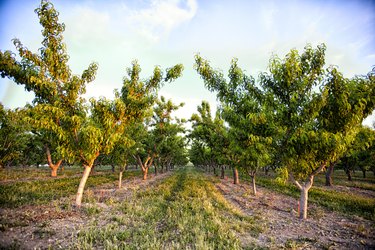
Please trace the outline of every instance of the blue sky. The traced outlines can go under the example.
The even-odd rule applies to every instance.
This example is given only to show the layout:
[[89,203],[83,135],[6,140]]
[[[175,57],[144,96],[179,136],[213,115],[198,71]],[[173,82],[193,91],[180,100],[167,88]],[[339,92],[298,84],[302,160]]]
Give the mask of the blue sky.
[[[199,53],[212,62],[213,66],[227,72],[231,58],[238,57],[240,66],[249,74],[256,76],[262,71],[266,71],[270,55],[276,54],[282,57],[292,48],[300,50],[309,42],[314,46],[324,42],[327,46],[326,61],[328,65],[335,65],[348,77],[369,72],[375,64],[375,3],[371,1],[330,1],[316,0],[307,1],[285,0],[281,1],[225,0],[122,0],[84,0],[80,1],[66,0],[54,0],[54,5],[60,13],[60,21],[66,24],[64,36],[70,58],[70,65],[73,73],[80,74],[92,61],[100,64],[96,80],[87,87],[86,97],[106,96],[111,99],[115,88],[120,89],[123,77],[132,60],[137,59],[141,65],[143,77],[148,77],[156,64],[166,68],[178,63],[183,63],[185,67],[184,76],[173,83],[165,86],[159,93],[178,102],[185,102],[185,106],[177,116],[188,118],[204,98],[215,106],[215,96],[206,90],[202,81],[193,69],[194,54]],[[0,49],[16,51],[10,39],[19,38],[23,44],[33,51],[37,51],[42,40],[41,28],[34,10],[39,4],[38,0],[0,1]],[[32,94],[24,92],[23,87],[5,79],[0,79],[0,101],[9,108],[20,107],[32,100]],[[369,126],[374,120],[373,116],[365,121]]]

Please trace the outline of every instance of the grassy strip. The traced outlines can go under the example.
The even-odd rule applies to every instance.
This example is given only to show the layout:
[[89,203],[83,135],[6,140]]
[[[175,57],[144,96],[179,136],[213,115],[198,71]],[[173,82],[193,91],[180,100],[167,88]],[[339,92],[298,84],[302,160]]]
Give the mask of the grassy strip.
[[[324,190],[321,188],[312,187],[309,192],[309,201],[322,206],[330,210],[352,215],[357,215],[371,220],[375,220],[375,202],[372,198],[367,198],[348,193],[339,192],[331,190]],[[257,185],[259,185],[284,194],[297,198],[300,196],[300,192],[297,187],[291,184],[282,184],[275,181],[275,180],[264,177],[259,176],[257,179]],[[244,178],[250,180],[246,177],[242,177]]]
[[[343,170],[335,170],[333,177],[333,179],[334,185],[338,185],[342,186],[358,188],[368,190],[375,191],[375,178],[372,172],[367,173],[367,177],[363,179],[362,172],[356,171],[352,176],[352,181],[348,181],[347,176]],[[325,186],[325,173],[319,173],[314,180],[314,185],[321,186]]]
[[[36,179],[41,178],[49,178],[51,173],[50,168],[45,166],[37,168],[33,166],[34,167],[11,167],[3,169],[0,169],[0,181],[14,181],[27,179],[28,180]],[[60,167],[58,170],[58,177],[70,177],[81,173],[84,167],[81,166],[69,166],[64,168]],[[104,172],[111,173],[111,166],[96,166],[94,170],[100,172]]]
[[[76,177],[72,178],[66,178],[42,180],[18,182],[0,185],[0,207],[6,207],[11,208],[18,207],[22,205],[40,204],[44,204],[60,198],[75,194],[77,190],[81,177]],[[112,173],[106,173],[106,174],[90,176],[87,181],[86,188],[92,187],[117,180],[118,176]],[[132,171],[130,172],[124,172],[124,178],[140,174],[141,173]]]
[[120,203],[115,206],[116,215],[110,215],[102,228],[94,225],[81,231],[78,236],[78,242],[72,247],[78,249],[207,249],[241,249],[237,234],[253,232],[256,236],[260,231],[260,227],[256,223],[253,217],[244,216],[227,202],[214,186],[213,179],[209,179],[200,173],[194,171],[189,168],[177,171],[173,176],[169,177],[156,187],[135,193],[133,197]]

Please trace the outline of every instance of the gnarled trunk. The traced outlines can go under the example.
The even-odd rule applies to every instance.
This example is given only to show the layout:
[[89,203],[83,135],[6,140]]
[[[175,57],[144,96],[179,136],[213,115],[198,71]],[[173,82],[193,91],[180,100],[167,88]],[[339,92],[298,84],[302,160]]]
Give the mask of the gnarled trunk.
[[239,180],[238,169],[235,167],[233,167],[233,184],[239,184]]

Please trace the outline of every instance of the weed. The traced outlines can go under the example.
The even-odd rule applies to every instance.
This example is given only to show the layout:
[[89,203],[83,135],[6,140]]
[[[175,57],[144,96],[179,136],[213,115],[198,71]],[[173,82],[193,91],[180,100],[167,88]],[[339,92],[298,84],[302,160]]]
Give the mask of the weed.
[[90,203],[83,207],[83,209],[84,213],[88,216],[92,216],[97,215],[102,211],[96,204],[97,203]]
[[49,224],[49,223],[45,221],[39,224],[36,230],[32,233],[40,238],[47,238],[51,236],[56,234],[57,233],[53,230],[48,228]]

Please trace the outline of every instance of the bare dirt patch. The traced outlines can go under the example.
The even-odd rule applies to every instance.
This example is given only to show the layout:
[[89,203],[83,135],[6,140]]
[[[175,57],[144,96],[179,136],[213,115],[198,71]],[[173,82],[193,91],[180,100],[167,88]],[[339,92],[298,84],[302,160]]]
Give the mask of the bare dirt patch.
[[[149,175],[150,179],[146,181],[142,181],[140,177],[132,177],[123,180],[123,188],[117,189],[118,182],[109,183],[86,191],[84,196],[87,202],[83,204],[81,209],[73,208],[74,196],[63,198],[46,205],[23,206],[18,208],[14,208],[0,209],[0,249],[47,249],[52,246],[55,249],[65,249],[69,248],[76,238],[79,231],[94,220],[98,220],[98,225],[102,224],[99,219],[105,215],[111,213],[111,203],[119,202],[133,195],[135,191],[141,189],[154,185],[172,173],[166,173],[155,176]],[[90,216],[91,207],[97,208],[101,211],[99,216]]]
[[246,214],[257,216],[263,219],[264,223],[264,230],[257,239],[250,235],[241,235],[240,238],[243,245],[254,244],[263,247],[274,249],[286,248],[295,249],[375,249],[375,237],[373,233],[374,222],[355,216],[348,217],[341,214],[329,211],[315,204],[309,204],[308,220],[302,221],[297,217],[298,201],[296,199],[258,186],[258,192],[257,196],[252,196],[250,186],[247,184],[234,185],[230,179],[222,179],[216,186],[231,203],[236,206]]

